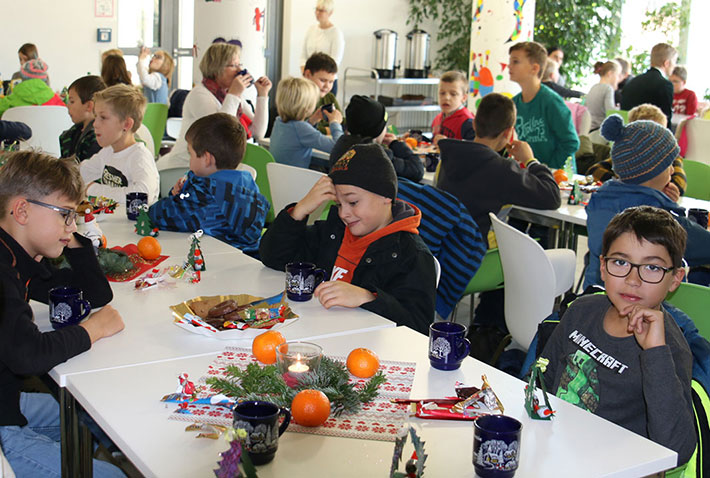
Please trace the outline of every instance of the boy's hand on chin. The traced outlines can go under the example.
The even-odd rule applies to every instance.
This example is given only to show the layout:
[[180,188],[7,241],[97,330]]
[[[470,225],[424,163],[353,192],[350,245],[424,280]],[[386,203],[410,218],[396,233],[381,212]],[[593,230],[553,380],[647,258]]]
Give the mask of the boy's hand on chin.
[[363,304],[375,300],[375,296],[370,291],[346,282],[338,281],[327,281],[320,284],[314,292],[315,297],[319,300],[324,307],[328,309],[334,306],[340,306],[352,308],[358,307]]
[[629,333],[633,333],[640,346],[645,350],[655,347],[665,345],[665,333],[663,315],[662,310],[655,310],[635,305],[630,305],[621,312],[622,316],[626,315],[628,319],[627,329]]
[[677,202],[680,198],[680,192],[678,188],[674,183],[670,182],[664,187],[663,193],[664,192],[672,201]]

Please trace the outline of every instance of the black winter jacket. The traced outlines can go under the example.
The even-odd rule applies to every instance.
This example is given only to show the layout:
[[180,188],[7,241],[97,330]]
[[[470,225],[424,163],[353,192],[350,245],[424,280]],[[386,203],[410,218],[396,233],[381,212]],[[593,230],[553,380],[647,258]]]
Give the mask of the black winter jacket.
[[[397,232],[381,238],[370,245],[354,271],[352,284],[367,289],[376,295],[375,301],[364,303],[361,307],[402,325],[407,326],[427,336],[429,324],[433,322],[435,312],[436,281],[434,259],[430,251],[418,235],[408,232]],[[331,207],[327,219],[308,227],[305,221],[295,221],[288,212],[293,204],[281,211],[262,238],[259,251],[262,262],[269,267],[283,271],[287,263],[298,261],[312,262],[326,271],[327,277],[331,275],[344,234],[345,226],[339,217],[337,207]]]

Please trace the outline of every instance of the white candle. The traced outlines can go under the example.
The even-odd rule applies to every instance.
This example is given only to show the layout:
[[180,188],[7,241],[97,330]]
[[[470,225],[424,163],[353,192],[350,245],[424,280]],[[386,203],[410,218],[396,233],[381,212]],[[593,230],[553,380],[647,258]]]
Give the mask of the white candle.
[[288,367],[289,372],[296,373],[304,373],[309,371],[309,366],[303,363],[299,360],[298,361],[298,356],[297,361]]

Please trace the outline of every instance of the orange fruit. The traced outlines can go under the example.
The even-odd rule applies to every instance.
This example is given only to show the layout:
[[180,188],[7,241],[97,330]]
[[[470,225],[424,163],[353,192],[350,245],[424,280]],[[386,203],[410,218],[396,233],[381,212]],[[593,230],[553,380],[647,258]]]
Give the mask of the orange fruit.
[[160,244],[156,238],[150,236],[141,238],[137,245],[138,251],[141,257],[146,260],[152,260],[157,259],[160,255],[162,249]]
[[285,342],[284,337],[277,331],[270,330],[263,333],[254,338],[252,345],[252,352],[255,358],[260,362],[266,364],[274,364],[276,361],[276,347]]
[[294,398],[291,405],[291,411],[292,417],[297,424],[309,427],[316,427],[325,423],[329,416],[331,410],[329,400],[325,394],[318,390],[309,389],[299,392]]
[[568,181],[569,179],[567,175],[563,169],[558,169],[554,171],[553,176],[558,185],[559,184],[564,181]]
[[102,235],[101,242],[101,248],[107,248],[107,239],[105,235]]
[[370,378],[379,370],[379,359],[377,355],[369,349],[363,348],[356,348],[350,352],[346,361],[346,365],[350,373],[360,378]]
[[411,137],[406,137],[405,140],[406,144],[410,146],[410,148],[414,149],[417,148],[418,144],[417,140],[416,139]]

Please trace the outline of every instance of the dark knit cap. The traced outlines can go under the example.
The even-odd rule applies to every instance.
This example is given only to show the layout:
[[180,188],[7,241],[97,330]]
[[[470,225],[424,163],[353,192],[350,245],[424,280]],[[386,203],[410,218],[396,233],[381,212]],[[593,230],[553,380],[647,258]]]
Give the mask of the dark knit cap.
[[331,168],[329,175],[335,185],[353,185],[373,193],[395,200],[397,195],[397,177],[393,165],[380,144],[371,143],[369,144],[357,144],[342,155]]
[[376,138],[382,132],[386,125],[387,118],[385,108],[382,104],[366,96],[360,95],[353,95],[346,110],[346,117],[348,132],[365,137]]
[[616,114],[608,117],[601,125],[601,135],[606,139],[614,142],[611,152],[613,170],[623,182],[631,184],[640,184],[654,178],[670,167],[673,162],[680,154],[680,149],[672,133],[666,128],[653,121],[642,120],[636,121],[624,126],[622,117]]

